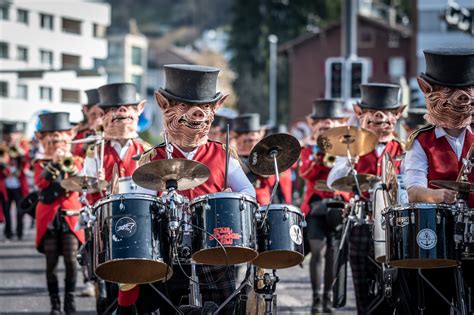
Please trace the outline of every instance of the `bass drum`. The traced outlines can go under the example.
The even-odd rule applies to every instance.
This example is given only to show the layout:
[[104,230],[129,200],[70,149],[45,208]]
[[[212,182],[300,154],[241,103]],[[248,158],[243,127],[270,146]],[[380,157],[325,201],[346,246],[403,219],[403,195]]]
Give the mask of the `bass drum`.
[[[193,247],[201,249],[194,253],[192,257],[196,262],[209,265],[233,265],[248,262],[254,259],[258,254],[256,250],[256,238],[254,216],[258,208],[256,199],[245,194],[230,192],[221,192],[197,197],[191,201],[190,208],[192,211],[192,217],[194,234]],[[225,247],[225,253],[222,247]]]
[[384,215],[386,224],[386,240],[387,264],[394,267],[405,268],[434,268],[453,267],[457,266],[457,257],[454,238],[455,216],[453,207],[449,205],[439,204],[433,204],[413,203],[390,208]]
[[98,201],[94,208],[97,219],[94,228],[94,258],[95,272],[98,277],[107,281],[118,283],[151,283],[171,277],[172,269],[168,267],[169,255],[169,246],[167,242],[166,222],[159,213],[160,206],[159,199],[153,196],[142,194],[120,194],[110,196]]
[[[304,217],[300,209],[292,205],[284,204],[273,204],[269,206],[267,219],[264,223],[258,222],[257,234],[258,236],[258,249],[259,255],[252,263],[259,267],[269,269],[280,269],[292,267],[301,263],[304,258],[303,237],[302,230],[305,224]],[[260,213],[262,220],[268,206],[264,206],[260,208]]]

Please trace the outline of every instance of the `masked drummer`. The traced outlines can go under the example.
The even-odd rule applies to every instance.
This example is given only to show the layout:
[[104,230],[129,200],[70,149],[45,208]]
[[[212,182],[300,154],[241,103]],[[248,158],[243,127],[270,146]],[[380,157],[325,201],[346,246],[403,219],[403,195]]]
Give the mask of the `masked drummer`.
[[[166,86],[155,92],[156,99],[163,113],[164,127],[166,133],[172,146],[172,157],[194,160],[206,165],[210,171],[210,177],[205,183],[191,190],[180,191],[181,194],[190,199],[201,195],[219,192],[224,189],[225,157],[225,147],[220,143],[208,140],[208,133],[216,111],[223,103],[226,98],[222,93],[216,91],[217,78],[219,69],[205,66],[183,65],[165,65]],[[214,283],[211,285],[201,286],[201,291],[203,303],[207,302],[222,303],[235,289],[235,280],[233,270],[225,267],[214,267],[202,265],[197,267],[198,276],[201,283]],[[151,312],[159,308],[162,314],[172,314],[173,310],[159,297],[149,285],[138,285],[127,291],[119,291],[119,314],[134,314],[134,311],[143,312]],[[236,156],[231,155],[229,164],[228,179],[230,190],[255,196],[255,191],[242,170]],[[175,268],[172,279],[167,282],[169,296],[175,305],[179,305],[182,296],[187,296],[189,280],[182,275],[181,271]],[[154,160],[166,159],[166,146],[162,144],[147,152],[139,162],[144,163]],[[227,315],[232,308],[232,302],[222,313]],[[160,290],[165,287],[161,285]]]
[[40,195],[36,210],[37,227],[36,234],[36,247],[38,251],[46,255],[46,277],[48,290],[51,302],[51,314],[61,314],[57,270],[58,257],[63,256],[66,270],[65,281],[65,287],[64,310],[66,314],[75,314],[76,307],[74,298],[77,274],[77,262],[76,257],[80,243],[84,243],[84,232],[75,230],[75,226],[78,220],[78,213],[81,207],[78,193],[65,191],[60,184],[61,180],[78,173],[82,166],[82,158],[72,155],[69,143],[74,136],[75,132],[69,121],[69,113],[59,112],[55,113],[48,113],[39,115],[40,127],[36,134],[44,149],[44,157],[34,161],[34,181],[39,190]]
[[[333,278],[333,232],[328,228],[326,220],[327,208],[322,201],[325,199],[330,199],[334,197],[334,192],[320,190],[317,186],[318,181],[326,181],[331,167],[330,162],[327,162],[327,157],[317,146],[317,138],[323,132],[331,128],[341,126],[345,124],[347,120],[347,116],[344,112],[344,102],[340,100],[328,99],[318,99],[313,102],[313,113],[307,116],[307,120],[308,124],[311,128],[311,134],[310,143],[303,147],[300,158],[299,174],[305,181],[305,191],[304,198],[301,208],[306,217],[307,227],[307,235],[311,251],[310,272],[313,295],[313,300],[312,313],[316,313],[320,312],[327,313],[331,312],[330,296]],[[324,270],[324,286],[322,300],[319,294],[322,276],[321,271]]]
[[[382,158],[386,151],[393,158],[403,153],[402,144],[394,137],[394,129],[398,120],[402,114],[405,107],[400,104],[399,97],[400,89],[398,85],[375,83],[361,85],[361,101],[353,106],[355,114],[361,127],[373,131],[378,137],[378,144],[372,152],[356,158],[355,169],[360,174],[369,174],[380,176],[382,169]],[[371,226],[367,224],[361,224],[353,227],[350,232],[349,243],[349,257],[352,271],[358,314],[364,314],[373,298],[370,294],[370,281],[377,272],[369,257],[374,257],[374,248],[371,236]],[[351,168],[348,159],[344,157],[337,157],[335,165],[329,173],[327,182],[330,187],[338,179],[348,175]],[[398,174],[399,162],[395,162]]]
[[[425,50],[426,72],[419,75],[418,83],[425,97],[427,112],[425,119],[430,124],[417,130],[408,138],[405,163],[406,173],[405,180],[410,202],[451,204],[455,202],[457,192],[446,189],[439,189],[431,185],[432,180],[456,180],[462,165],[461,161],[466,155],[474,141],[472,119],[474,100],[474,49],[454,49],[441,49]],[[423,270],[423,273],[450,302],[455,295],[454,268],[442,268],[444,269]],[[432,289],[424,285],[426,314],[450,314],[450,307]],[[471,209],[474,205],[474,200],[471,193],[467,204]],[[469,182],[474,183],[474,172],[467,177]],[[464,278],[472,283],[472,270],[469,277]]]

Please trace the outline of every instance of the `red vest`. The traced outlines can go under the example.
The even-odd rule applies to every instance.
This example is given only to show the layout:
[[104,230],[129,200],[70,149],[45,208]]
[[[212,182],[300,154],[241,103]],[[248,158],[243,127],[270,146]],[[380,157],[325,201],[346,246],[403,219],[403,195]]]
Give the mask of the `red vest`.
[[[210,175],[207,181],[199,186],[198,186],[193,189],[180,191],[180,193],[191,200],[196,197],[206,194],[214,193],[222,191],[224,188],[225,161],[226,157],[222,144],[217,142],[209,141],[206,144],[199,146],[193,160],[201,163],[207,166],[210,171]],[[166,159],[166,155],[165,146],[159,146],[154,149],[156,154],[156,156],[151,160],[159,160]],[[186,159],[184,155],[175,146],[171,157],[175,158]]]
[[[75,155],[79,156],[83,158],[85,157],[86,153],[83,149],[84,145],[84,143],[76,143],[78,144],[74,144],[72,148],[72,154]],[[94,134],[94,130],[89,129],[85,129],[80,131],[79,131],[74,139],[74,140],[78,140],[83,139],[89,136],[90,135]]]
[[[301,151],[300,160],[299,174],[305,181],[305,190],[304,197],[303,201],[301,205],[301,209],[306,216],[310,211],[310,206],[309,204],[312,197],[316,196],[322,199],[334,197],[334,192],[329,192],[321,191],[316,189],[316,184],[318,180],[327,180],[328,175],[331,169],[325,166],[311,158],[313,155],[313,146],[304,146]],[[324,158],[324,154],[317,153],[317,157],[320,161]]]
[[[42,201],[38,202],[36,209],[36,219],[37,223],[36,234],[36,248],[40,251],[42,251],[42,240],[47,230],[47,226],[53,219],[59,209],[72,210],[79,210],[82,206],[79,200],[79,192],[67,192],[65,195],[57,199],[51,204],[44,204]],[[37,160],[34,164],[34,178],[35,184],[40,191],[46,189],[52,183],[42,177],[43,169],[49,161],[45,160]],[[76,231],[75,226],[78,221],[79,216],[66,216],[65,219],[70,229],[82,244],[85,241],[84,230]],[[82,167],[82,163],[80,159],[76,159],[76,165],[80,170]]]
[[[395,140],[393,140],[387,143],[381,155],[377,156],[375,149],[369,153],[360,157],[358,162],[356,165],[356,169],[359,174],[370,174],[378,176],[381,176],[382,168],[383,167],[382,162],[383,156],[387,151],[393,159],[403,153],[403,149],[400,143]],[[399,173],[401,161],[394,161],[397,175]]]
[[[462,166],[462,160],[467,154],[472,143],[474,143],[474,136],[470,132],[466,130],[464,142],[460,161],[458,158],[445,137],[436,138],[435,132],[435,128],[434,128],[420,132],[416,139],[418,140],[427,157],[428,167],[428,172],[427,176],[428,182],[428,187],[438,189],[429,183],[433,180],[448,180],[455,181]],[[470,194],[468,204],[470,207],[474,207],[474,198],[473,194]],[[468,178],[470,183],[474,183],[474,172],[471,172]]]

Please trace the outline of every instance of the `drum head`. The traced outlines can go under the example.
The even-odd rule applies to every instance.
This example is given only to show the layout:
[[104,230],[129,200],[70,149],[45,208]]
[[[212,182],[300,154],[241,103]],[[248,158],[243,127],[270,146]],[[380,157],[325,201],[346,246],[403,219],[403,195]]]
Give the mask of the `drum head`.
[[[248,248],[233,246],[225,246],[226,254],[224,252],[222,248],[218,247],[206,249],[201,250],[192,255],[193,260],[199,263],[209,265],[232,265],[250,262],[258,256],[258,252],[252,249]],[[225,258],[227,253],[227,259]]]
[[173,272],[172,268],[169,268],[164,262],[142,259],[119,259],[117,260],[112,260],[101,264],[96,268],[95,272],[98,277],[104,280],[117,283],[132,283],[136,284],[151,283],[171,278]]
[[418,268],[424,269],[443,268],[454,267],[458,266],[457,260],[443,259],[405,259],[403,260],[393,260],[387,263],[391,266],[400,268],[411,269],[420,269]]
[[302,263],[304,259],[304,255],[298,252],[285,250],[273,250],[271,251],[266,251],[260,254],[256,259],[252,261],[252,264],[262,268],[269,269],[283,269],[292,267]]

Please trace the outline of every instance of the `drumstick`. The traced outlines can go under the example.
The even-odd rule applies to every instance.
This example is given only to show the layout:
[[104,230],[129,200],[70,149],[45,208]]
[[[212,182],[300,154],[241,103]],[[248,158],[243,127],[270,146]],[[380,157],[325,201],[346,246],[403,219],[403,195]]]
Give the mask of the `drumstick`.
[[101,144],[100,161],[100,170],[103,170],[104,160],[105,141],[104,136],[104,128],[102,124],[99,128],[101,137]]
[[227,124],[226,127],[226,152],[225,169],[224,186],[224,190],[228,188],[228,176],[229,158],[229,151],[230,153],[229,146],[229,124]]

